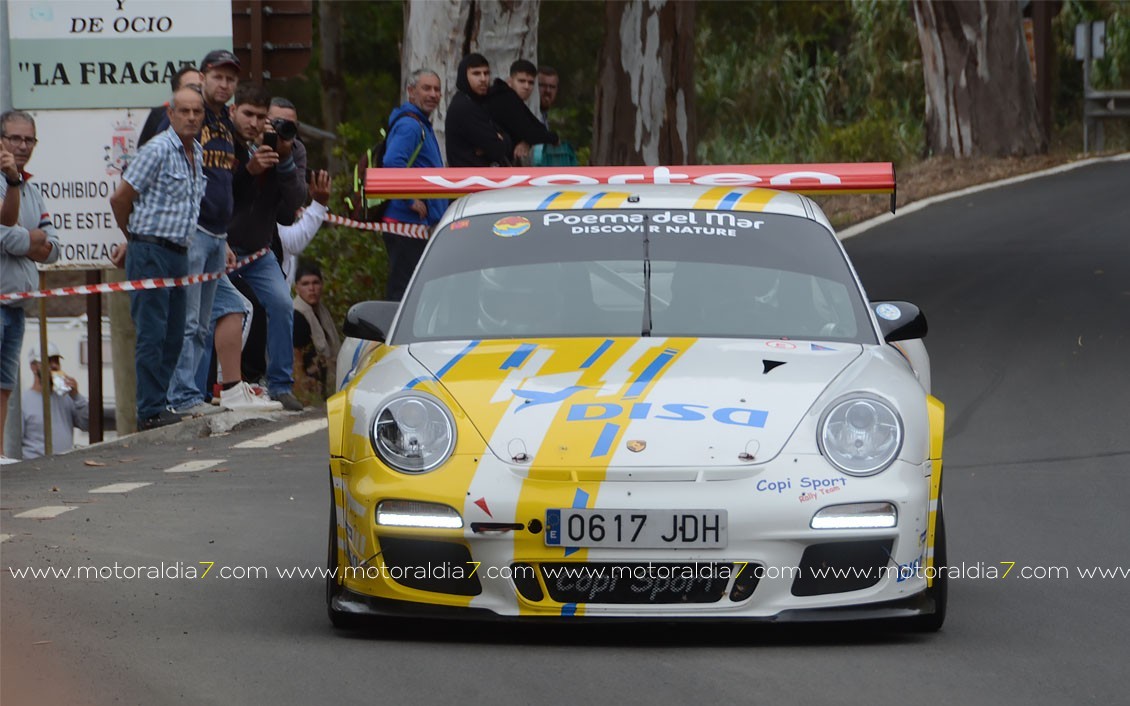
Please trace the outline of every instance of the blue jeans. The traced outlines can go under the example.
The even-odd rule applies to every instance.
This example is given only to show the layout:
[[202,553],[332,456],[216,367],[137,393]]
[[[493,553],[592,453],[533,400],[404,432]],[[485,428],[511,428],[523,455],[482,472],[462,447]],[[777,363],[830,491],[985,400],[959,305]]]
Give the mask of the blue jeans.
[[[130,311],[136,333],[136,349],[135,354],[137,415],[139,422],[158,415],[167,408],[167,390],[183,346],[186,303],[186,295],[183,287],[130,291]],[[181,277],[187,274],[188,257],[154,244],[132,241],[127,249],[126,274],[128,280],[156,277]]]
[[[211,314],[213,302],[217,288],[217,279],[185,287],[186,293],[185,325],[183,346],[168,389],[168,404],[179,411],[204,402],[204,391],[197,384],[197,372],[205,360],[210,360]],[[188,275],[218,272],[224,270],[226,250],[226,238],[218,238],[198,229],[188,239]]]
[[272,254],[267,255],[247,265],[236,273],[254,292],[267,314],[267,380],[268,392],[272,397],[293,391],[293,300],[278,261]]
[[16,306],[0,306],[0,389],[9,390],[14,390],[17,384],[21,350],[25,326],[25,313],[22,307]]

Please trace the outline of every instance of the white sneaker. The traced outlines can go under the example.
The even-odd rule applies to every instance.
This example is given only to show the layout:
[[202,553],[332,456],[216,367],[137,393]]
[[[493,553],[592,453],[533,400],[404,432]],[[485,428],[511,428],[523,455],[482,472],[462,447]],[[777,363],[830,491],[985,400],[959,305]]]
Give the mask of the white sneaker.
[[236,411],[279,411],[284,408],[281,403],[256,395],[249,384],[245,382],[241,382],[232,388],[221,391],[220,406]]

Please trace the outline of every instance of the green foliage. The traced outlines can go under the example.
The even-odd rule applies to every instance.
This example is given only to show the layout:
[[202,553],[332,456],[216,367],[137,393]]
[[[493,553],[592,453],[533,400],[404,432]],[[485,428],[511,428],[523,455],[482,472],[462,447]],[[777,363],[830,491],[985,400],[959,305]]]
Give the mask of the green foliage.
[[[346,71],[343,77],[346,92],[345,121],[337,126],[322,125],[322,87],[320,79],[321,60],[319,50],[318,3],[315,3],[314,51],[311,62],[303,76],[271,85],[273,92],[291,98],[303,121],[335,132],[338,138],[332,145],[310,144],[310,167],[316,168],[328,166],[330,153],[347,165],[346,173],[334,174],[330,208],[333,213],[348,214],[342,200],[353,190],[353,168],[359,156],[377,142],[379,130],[393,108],[401,102],[399,49],[403,27],[403,3],[399,0],[376,2],[344,2],[345,16],[343,42]],[[387,255],[378,233],[324,224],[302,256],[314,259],[321,266],[326,284],[324,299],[336,322],[342,322],[349,306],[358,301],[383,298],[387,273]]]
[[[1082,142],[1082,121],[1084,88],[1082,62],[1075,59],[1074,50],[1075,28],[1077,24],[1105,20],[1107,38],[1104,58],[1093,61],[1090,76],[1092,87],[1098,89],[1130,89],[1130,6],[1123,2],[1103,2],[1068,0],[1053,22],[1053,35],[1056,39],[1055,91],[1053,121],[1061,142],[1077,148]],[[1127,149],[1130,145],[1130,127],[1125,120],[1102,120],[1105,148],[1110,149]]]
[[1072,73],[1079,74],[1081,87],[1081,63],[1074,59],[1075,25],[1103,19],[1106,25],[1105,57],[1093,61],[1091,72],[1091,84],[1098,89],[1130,89],[1130,5],[1124,2],[1100,2],[1076,0],[1068,0],[1055,20],[1053,28],[1060,40],[1057,44],[1061,60],[1068,60],[1074,65]]
[[[336,322],[343,322],[348,308],[354,303],[365,300],[382,299],[385,293],[388,264],[386,251],[378,233],[337,226],[324,225],[302,255],[318,262],[322,268],[325,284],[324,301]],[[334,175],[330,211],[336,213],[346,213],[340,195],[352,189],[352,174]]]
[[574,146],[581,164],[588,164],[593,138],[592,132],[594,121],[594,95],[599,69],[599,53],[603,42],[604,22],[604,4],[573,1],[542,2],[539,15],[538,56],[535,63],[552,66],[559,72],[559,90],[555,105],[550,113],[550,127]]
[[698,49],[699,160],[708,163],[819,161],[865,159],[905,162],[924,151],[922,120],[924,105],[920,59],[914,23],[908,4],[870,0],[849,2],[787,3],[700,3]]
[[340,326],[349,307],[355,302],[384,298],[387,272],[387,256],[379,234],[342,227],[324,225],[302,256],[314,259],[319,263],[323,271],[325,283],[324,300],[334,319]]

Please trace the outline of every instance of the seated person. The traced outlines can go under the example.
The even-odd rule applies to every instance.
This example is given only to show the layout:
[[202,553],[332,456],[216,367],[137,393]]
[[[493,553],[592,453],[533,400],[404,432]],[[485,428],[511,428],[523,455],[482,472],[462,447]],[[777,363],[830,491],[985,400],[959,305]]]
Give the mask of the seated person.
[[321,271],[317,264],[305,259],[299,259],[295,272],[295,287],[297,294],[294,299],[294,350],[295,392],[307,405],[321,400],[335,392],[336,370],[336,361],[340,345],[340,339],[329,311],[322,302],[323,280]]

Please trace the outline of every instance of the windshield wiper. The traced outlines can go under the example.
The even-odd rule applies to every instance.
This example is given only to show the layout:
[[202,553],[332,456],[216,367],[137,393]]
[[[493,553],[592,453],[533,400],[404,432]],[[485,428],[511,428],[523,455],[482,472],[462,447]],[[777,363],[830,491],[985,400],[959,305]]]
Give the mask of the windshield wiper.
[[642,329],[641,336],[646,337],[651,337],[652,321],[651,288],[651,266],[649,248],[649,217],[645,215],[644,222],[644,241],[643,239],[644,253],[643,271],[644,277],[644,295],[645,299],[644,303]]

